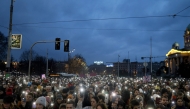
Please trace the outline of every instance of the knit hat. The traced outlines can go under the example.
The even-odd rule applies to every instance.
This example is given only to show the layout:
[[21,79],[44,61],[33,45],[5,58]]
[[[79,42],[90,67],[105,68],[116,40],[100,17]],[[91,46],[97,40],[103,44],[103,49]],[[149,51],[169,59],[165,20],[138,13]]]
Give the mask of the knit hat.
[[36,100],[36,103],[38,103],[46,107],[48,104],[47,100],[46,102],[46,97],[42,96],[40,97]]

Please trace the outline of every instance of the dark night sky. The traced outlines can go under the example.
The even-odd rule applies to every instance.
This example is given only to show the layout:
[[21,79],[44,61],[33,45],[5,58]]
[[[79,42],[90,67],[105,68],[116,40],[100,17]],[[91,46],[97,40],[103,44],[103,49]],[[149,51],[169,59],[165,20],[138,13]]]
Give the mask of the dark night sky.
[[[150,56],[150,39],[152,36],[152,56],[164,56],[171,48],[173,43],[177,41],[180,45],[180,49],[184,47],[183,38],[184,32],[186,28],[190,23],[190,0],[113,0],[17,0],[14,2],[13,23],[13,34],[22,34],[23,36],[22,49],[18,50],[12,50],[12,55],[19,60],[20,55],[24,50],[28,50],[35,41],[54,40],[58,37],[64,40],[70,40],[70,51],[75,47],[75,51],[70,55],[80,54],[85,58],[88,65],[92,64],[95,61],[114,62],[118,61],[118,55],[120,55],[120,61],[128,57],[128,51],[129,53],[129,58],[133,61],[137,60],[142,63],[141,56]],[[63,51],[63,43],[61,43],[61,50],[58,51],[54,50],[54,43],[47,43],[45,44],[38,44],[33,48],[37,53],[43,56],[46,56],[47,48],[49,52],[49,56],[58,60],[67,60],[67,53]],[[3,27],[8,27],[9,23],[10,7],[10,0],[0,0],[0,30],[4,35],[8,36],[8,29]],[[155,61],[160,61],[166,59],[164,57],[152,59]],[[177,14],[177,16],[173,18],[173,14]],[[187,16],[189,17],[182,17]]]

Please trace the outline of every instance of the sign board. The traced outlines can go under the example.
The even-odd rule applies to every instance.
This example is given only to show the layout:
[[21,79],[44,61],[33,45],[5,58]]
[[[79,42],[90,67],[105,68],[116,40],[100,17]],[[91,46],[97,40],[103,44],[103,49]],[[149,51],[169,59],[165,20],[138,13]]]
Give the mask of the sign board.
[[103,64],[103,61],[94,61],[94,64],[100,65]]
[[143,76],[143,81],[144,83],[149,82],[151,82],[151,75],[146,75],[148,76]]
[[20,34],[12,34],[11,47],[11,49],[21,49],[22,43],[22,35]]
[[50,77],[60,77],[60,74],[49,74]]
[[147,67],[149,65],[147,64],[149,63],[145,62],[143,63],[144,67]]
[[46,79],[46,78],[45,74],[42,74],[41,77],[42,79]]

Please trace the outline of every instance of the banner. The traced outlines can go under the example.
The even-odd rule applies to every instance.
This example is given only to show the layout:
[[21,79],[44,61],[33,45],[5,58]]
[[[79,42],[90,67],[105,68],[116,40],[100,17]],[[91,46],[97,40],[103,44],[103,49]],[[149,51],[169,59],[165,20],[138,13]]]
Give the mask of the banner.
[[146,75],[148,76],[143,76],[143,81],[144,83],[149,82],[151,82],[151,75]]
[[12,34],[11,47],[11,49],[21,49],[21,48],[22,44],[21,46],[22,42],[22,35],[20,34]]
[[41,77],[42,79],[46,79],[46,75],[44,74],[42,74]]

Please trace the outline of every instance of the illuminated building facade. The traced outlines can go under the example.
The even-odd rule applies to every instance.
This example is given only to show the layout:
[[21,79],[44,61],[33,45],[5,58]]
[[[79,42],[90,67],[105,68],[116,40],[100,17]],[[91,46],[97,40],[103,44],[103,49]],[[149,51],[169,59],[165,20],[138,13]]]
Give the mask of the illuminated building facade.
[[94,73],[99,74],[105,73],[106,69],[106,65],[104,65],[103,61],[94,61],[94,64],[89,66],[88,65],[89,71],[90,73]]
[[180,47],[178,43],[175,42],[172,46],[172,49],[165,55],[167,56],[166,65],[169,69],[169,72],[172,73],[177,73],[178,67],[179,69],[179,64],[183,62],[188,62],[186,61],[190,62],[190,24],[189,24],[186,29],[183,38],[184,36],[184,48],[182,49],[178,48]]

